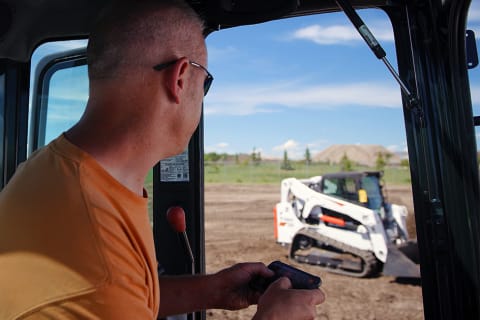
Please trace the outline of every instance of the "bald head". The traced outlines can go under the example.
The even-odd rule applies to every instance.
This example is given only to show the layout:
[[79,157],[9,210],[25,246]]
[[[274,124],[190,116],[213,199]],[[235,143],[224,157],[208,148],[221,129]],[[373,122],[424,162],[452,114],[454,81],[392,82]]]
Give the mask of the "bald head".
[[90,36],[87,52],[90,79],[95,80],[122,77],[137,68],[147,68],[160,63],[184,56],[194,57],[204,52],[203,34],[203,24],[201,20],[191,7],[179,0],[146,0],[142,1],[128,0],[116,1],[103,12]]

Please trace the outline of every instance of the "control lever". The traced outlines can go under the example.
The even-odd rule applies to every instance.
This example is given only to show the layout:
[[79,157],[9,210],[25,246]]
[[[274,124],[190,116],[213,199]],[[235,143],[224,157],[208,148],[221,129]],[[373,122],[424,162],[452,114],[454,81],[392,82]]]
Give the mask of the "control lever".
[[320,278],[289,265],[286,264],[279,261],[274,261],[268,265],[268,268],[274,272],[274,276],[269,278],[259,277],[254,278],[250,283],[250,287],[255,290],[260,292],[264,292],[268,287],[272,283],[281,277],[287,277],[291,282],[293,289],[318,289],[321,285],[322,282]]
[[[170,207],[167,211],[167,220],[174,231],[182,234],[183,236],[185,245],[186,245],[191,262],[191,274],[194,275],[195,273],[195,260],[188,238],[186,232],[186,225],[185,212],[183,208],[178,206],[173,206],[175,207]],[[194,311],[191,315],[191,319],[194,320],[196,319],[196,315]]]
[[186,233],[186,229],[185,212],[183,208],[178,206],[173,206],[175,207],[170,207],[167,211],[167,220],[174,231],[182,234],[184,239],[185,245],[186,245],[191,262],[191,274],[195,274],[195,260],[188,238]]

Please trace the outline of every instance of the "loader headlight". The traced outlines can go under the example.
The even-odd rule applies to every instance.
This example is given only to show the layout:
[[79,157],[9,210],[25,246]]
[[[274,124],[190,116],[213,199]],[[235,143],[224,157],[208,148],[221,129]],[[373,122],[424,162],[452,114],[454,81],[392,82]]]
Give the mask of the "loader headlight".
[[366,227],[362,225],[358,225],[357,229],[355,230],[359,233],[365,234],[369,232],[368,231]]

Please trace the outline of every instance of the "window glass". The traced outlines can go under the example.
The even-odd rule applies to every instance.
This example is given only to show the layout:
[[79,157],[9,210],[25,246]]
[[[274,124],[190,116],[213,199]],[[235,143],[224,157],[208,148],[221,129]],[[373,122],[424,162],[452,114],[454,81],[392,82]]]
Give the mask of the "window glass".
[[[324,213],[332,228],[336,228],[331,234],[355,230],[358,226],[336,199],[328,196],[329,208],[324,210],[298,191],[302,187],[286,190],[282,180],[289,177],[317,182],[318,177],[331,172],[384,170],[387,185],[398,188],[389,192],[393,203],[408,206],[409,233],[415,237],[414,217],[405,129],[400,88],[383,63],[374,56],[345,15],[340,12],[300,17],[213,32],[207,39],[209,58],[208,68],[215,78],[204,105],[205,139],[205,239],[207,272],[214,272],[232,263],[246,261],[261,261],[267,264],[275,260],[282,260],[322,277],[328,291],[328,301],[318,308],[318,319],[350,318],[353,312],[357,318],[408,319],[423,319],[421,285],[401,285],[389,277],[381,276],[370,279],[357,279],[327,272],[319,267],[286,259],[290,247],[278,245],[296,233],[293,229],[280,234],[276,224],[280,213],[294,212],[281,224],[314,228],[324,220],[318,219],[302,221],[294,215],[300,201],[304,201],[302,216]],[[384,48],[392,65],[396,68],[396,58],[392,28],[387,16],[380,10],[360,10],[359,14]],[[323,180],[325,194],[359,199],[354,181]],[[224,319],[230,317],[226,311],[211,310],[207,314],[210,319]],[[251,318],[256,308],[240,312],[242,318]],[[385,164],[377,168],[378,153],[384,155]],[[346,244],[360,246],[359,239],[368,235],[359,236]],[[307,248],[313,243],[306,240],[299,246]],[[365,207],[359,204],[360,212],[365,212]],[[280,203],[281,195],[287,200]]]
[[85,102],[88,97],[88,85],[85,66],[69,62],[59,63],[55,65],[50,65],[54,55],[59,56],[65,55],[73,50],[86,47],[87,40],[72,40],[70,41],[62,41],[48,42],[41,45],[33,52],[31,62],[30,95],[29,140],[29,154],[37,148],[47,144],[79,119],[85,107]]
[[[473,116],[480,116],[480,65],[473,69],[469,69],[469,77],[471,93],[473,112]],[[475,34],[477,50],[480,48],[480,1],[472,1],[470,7],[468,15],[467,25],[467,29],[473,30]],[[475,130],[476,134],[477,144],[477,151],[480,151],[480,126],[476,126]],[[478,158],[480,164],[480,155]]]
[[337,180],[333,181],[329,179],[325,179],[324,182],[324,188],[323,193],[328,194],[337,194],[338,191],[337,190],[338,181]]
[[382,205],[382,195],[381,190],[379,187],[380,183],[377,177],[371,176],[367,176],[362,178],[361,185],[362,183],[362,188],[366,190],[368,196],[368,200],[367,204],[369,208],[375,210],[379,210]]
[[47,144],[76,123],[80,118],[85,108],[88,97],[88,79],[86,66],[82,65],[59,70],[54,73],[50,80],[46,111],[45,144]]
[[354,198],[352,200],[356,199],[357,198],[356,191],[356,187],[355,180],[351,179],[345,179],[345,192],[349,194],[349,196],[352,196],[352,194]]

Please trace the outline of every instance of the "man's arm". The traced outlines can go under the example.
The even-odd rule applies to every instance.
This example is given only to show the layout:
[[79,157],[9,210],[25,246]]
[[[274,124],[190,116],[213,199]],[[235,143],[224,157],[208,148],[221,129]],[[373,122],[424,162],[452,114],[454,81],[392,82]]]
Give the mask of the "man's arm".
[[159,315],[163,316],[186,313],[208,309],[221,309],[236,310],[248,307],[249,305],[257,303],[260,293],[255,291],[248,286],[250,282],[255,276],[270,277],[274,273],[266,267],[263,263],[240,263],[211,275],[177,276],[160,276],[160,308]]
[[195,276],[164,276],[160,277],[160,300],[159,317],[164,317],[170,315],[188,313],[205,309],[210,309],[219,304],[218,297],[214,291],[212,283],[214,275],[197,275]]
[[286,278],[281,278],[270,285],[263,295],[259,292],[252,289],[249,285],[255,276],[271,277],[274,273],[261,263],[242,263],[223,270],[215,274],[209,275],[160,277],[160,308],[159,315],[163,317],[168,315],[179,314],[208,309],[219,309],[236,310],[248,307],[249,305],[259,303],[258,310],[255,319],[300,319],[309,319],[308,315],[315,314],[315,306],[323,302],[325,298],[321,290],[292,290],[290,281]]

